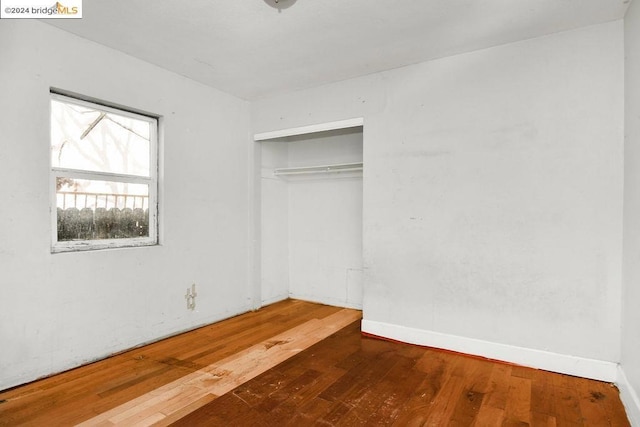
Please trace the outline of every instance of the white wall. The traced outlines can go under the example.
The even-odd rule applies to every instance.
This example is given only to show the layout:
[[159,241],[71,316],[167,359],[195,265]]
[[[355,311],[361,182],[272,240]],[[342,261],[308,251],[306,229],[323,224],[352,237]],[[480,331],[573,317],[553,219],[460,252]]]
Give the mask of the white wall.
[[[248,269],[248,103],[133,58],[33,20],[1,20],[0,25],[0,164],[0,289],[0,389],[55,372],[158,338],[251,309]],[[51,255],[50,251],[49,184],[49,87],[54,87],[159,114],[163,116],[163,180],[161,196],[162,245],[154,247]],[[196,312],[187,311],[184,293],[195,282],[198,293]]]
[[289,298],[289,187],[287,181],[274,176],[274,169],[288,166],[288,143],[284,141],[265,141],[258,144],[261,155],[261,161],[259,165],[261,172],[261,185],[260,189],[261,209],[256,214],[260,219],[260,235],[259,240],[261,244],[260,279],[260,292],[262,305]]
[[346,174],[275,176],[274,169],[279,168],[327,165],[362,161],[362,131],[357,129],[325,132],[260,142],[261,168],[261,212],[257,213],[261,218],[261,291],[263,304],[289,297],[339,306],[362,308],[362,175]]
[[621,391],[629,415],[636,425],[640,425],[640,352],[640,187],[640,4],[636,1],[631,4],[625,17],[625,50],[626,55],[625,78],[625,154],[624,177],[625,181],[624,192],[624,267],[622,349],[622,357],[621,361],[622,377]]
[[[586,363],[587,369],[567,370],[579,375],[610,378],[620,354],[623,127],[623,25],[619,21],[428,62],[252,103],[252,131],[261,132],[364,116],[364,327],[375,333],[384,329],[405,332],[427,345],[435,335],[467,339],[467,351],[487,354],[479,343],[495,343],[574,364]],[[546,369],[554,369],[553,364],[541,363]]]

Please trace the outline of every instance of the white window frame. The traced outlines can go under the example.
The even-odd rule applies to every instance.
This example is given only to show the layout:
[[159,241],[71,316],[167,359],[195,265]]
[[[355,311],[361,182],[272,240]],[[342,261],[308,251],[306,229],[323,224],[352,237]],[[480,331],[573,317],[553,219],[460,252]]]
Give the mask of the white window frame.
[[[50,91],[50,101],[55,100],[84,107],[148,122],[150,126],[149,157],[149,177],[103,172],[97,172],[57,167],[53,167],[53,162],[51,156],[51,134],[48,143],[50,157],[49,163],[50,171],[50,203],[52,242],[51,249],[53,253],[147,246],[158,245],[158,164],[158,128],[159,116],[142,114],[118,107],[112,107],[100,102],[90,101]],[[60,176],[69,178],[121,182],[148,185],[149,236],[128,238],[67,241],[58,241],[57,218],[57,180]],[[51,120],[51,110],[48,118]]]

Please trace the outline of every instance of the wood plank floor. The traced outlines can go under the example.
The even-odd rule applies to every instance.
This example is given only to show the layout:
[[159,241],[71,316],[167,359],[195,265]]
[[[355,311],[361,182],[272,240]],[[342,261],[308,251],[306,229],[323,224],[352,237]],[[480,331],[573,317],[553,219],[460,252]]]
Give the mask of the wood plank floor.
[[[58,375],[0,393],[0,426],[97,425],[256,426],[307,425],[492,426],[629,426],[616,388],[610,384],[488,361],[453,353],[364,337],[360,332],[359,312],[293,300],[289,300]],[[229,379],[224,387],[214,388],[227,374]]]

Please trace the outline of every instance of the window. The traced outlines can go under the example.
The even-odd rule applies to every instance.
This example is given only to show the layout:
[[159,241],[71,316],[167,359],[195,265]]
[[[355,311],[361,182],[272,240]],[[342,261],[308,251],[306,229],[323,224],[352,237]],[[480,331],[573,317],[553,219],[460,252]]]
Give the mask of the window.
[[59,94],[51,93],[51,135],[52,229],[52,252],[150,245],[157,244],[157,134],[158,118],[105,106]]

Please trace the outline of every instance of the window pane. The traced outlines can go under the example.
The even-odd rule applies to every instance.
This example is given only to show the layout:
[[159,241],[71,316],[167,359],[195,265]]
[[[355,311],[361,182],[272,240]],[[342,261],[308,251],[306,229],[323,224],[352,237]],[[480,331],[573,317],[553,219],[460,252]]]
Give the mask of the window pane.
[[58,177],[56,181],[57,229],[58,241],[87,240],[142,237],[149,237],[149,190],[148,185],[94,180],[83,180]]
[[51,150],[52,166],[71,169],[143,176],[150,176],[150,123],[146,121],[61,101],[53,99],[51,103]]

